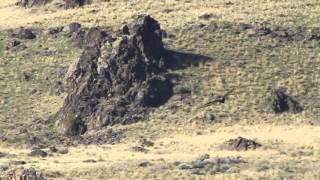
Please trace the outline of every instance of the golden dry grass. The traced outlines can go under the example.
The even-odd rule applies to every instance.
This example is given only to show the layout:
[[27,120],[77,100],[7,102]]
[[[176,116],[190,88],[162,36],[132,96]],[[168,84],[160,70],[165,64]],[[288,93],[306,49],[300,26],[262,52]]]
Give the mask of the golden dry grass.
[[[271,172],[259,172],[255,171],[255,165],[262,161],[268,160],[271,166],[277,166],[282,162],[291,161],[296,159],[310,161],[319,160],[319,154],[313,153],[302,158],[292,157],[292,153],[303,152],[316,152],[320,147],[320,139],[318,135],[320,132],[320,128],[312,126],[276,126],[265,124],[263,125],[242,126],[236,125],[223,128],[215,128],[214,133],[209,129],[205,131],[203,135],[177,134],[171,137],[156,139],[154,147],[150,147],[148,153],[133,152],[129,149],[136,143],[123,143],[115,145],[109,145],[97,146],[93,145],[87,146],[71,147],[68,154],[60,155],[55,155],[45,158],[36,158],[28,157],[29,150],[2,146],[0,151],[17,155],[16,157],[8,159],[2,159],[0,163],[8,163],[12,160],[23,160],[30,163],[26,166],[53,172],[57,171],[73,178],[78,175],[85,179],[96,179],[103,176],[116,179],[119,174],[125,175],[125,171],[137,168],[135,163],[138,160],[147,160],[155,164],[163,162],[169,164],[178,161],[182,161],[186,162],[191,161],[200,155],[206,153],[213,157],[242,156],[249,164],[249,168],[240,174],[234,176],[235,178],[243,176],[256,177],[261,177],[266,174],[271,176]],[[263,148],[244,152],[236,151],[221,150],[217,146],[230,138],[234,138],[237,134],[250,138],[257,139],[260,143],[265,144]],[[106,175],[105,172],[120,164],[125,164],[128,169],[120,169],[118,173],[114,174],[113,173]],[[135,176],[142,178],[143,176],[146,169],[138,167]],[[94,163],[83,162],[86,160],[95,160],[98,162]],[[215,175],[216,178],[225,178],[229,176]],[[163,174],[153,174],[158,177],[165,175]],[[281,154],[287,151],[287,155]],[[212,178],[215,176],[208,176]],[[277,145],[272,145],[278,143]]]

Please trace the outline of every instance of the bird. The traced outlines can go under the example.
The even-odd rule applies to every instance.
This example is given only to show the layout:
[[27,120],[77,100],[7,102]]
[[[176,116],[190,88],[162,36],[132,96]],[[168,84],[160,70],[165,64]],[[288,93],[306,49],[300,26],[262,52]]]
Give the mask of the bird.
[[225,94],[223,95],[217,95],[211,98],[211,100],[210,100],[202,106],[199,108],[204,108],[212,105],[218,103],[225,103],[226,98],[235,90],[233,89],[229,91]]

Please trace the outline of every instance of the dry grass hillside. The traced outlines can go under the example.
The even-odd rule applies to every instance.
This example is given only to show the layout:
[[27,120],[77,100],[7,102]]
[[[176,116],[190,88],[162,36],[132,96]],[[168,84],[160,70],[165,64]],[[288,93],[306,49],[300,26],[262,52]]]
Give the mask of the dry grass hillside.
[[[12,177],[26,169],[33,168],[47,179],[221,179],[320,179],[320,76],[320,3],[316,0],[164,0],[159,1],[147,0],[95,0],[92,4],[68,10],[59,7],[60,2],[56,0],[44,7],[24,8],[15,6],[14,0],[2,0],[0,6],[0,180]],[[190,93],[187,97],[174,96],[164,105],[152,109],[146,120],[129,125],[117,125],[86,134],[85,141],[63,137],[57,131],[53,117],[61,107],[66,94],[60,87],[68,68],[79,56],[82,50],[74,46],[70,37],[63,34],[53,38],[46,34],[47,29],[51,27],[65,26],[76,21],[86,28],[97,26],[107,27],[111,31],[116,31],[125,23],[129,23],[141,14],[149,14],[159,22],[167,35],[163,40],[166,48],[187,53],[181,60],[194,61],[206,57],[206,61],[191,64],[182,68],[170,70],[172,74],[180,76],[174,91]],[[289,95],[299,102],[304,111],[298,113],[272,113],[270,100],[271,90],[284,87]],[[6,48],[12,34],[21,27],[31,28],[37,36],[34,40],[20,40],[25,47],[14,51]],[[256,149],[242,150],[224,148],[225,142],[239,136],[254,140],[262,145]],[[211,166],[189,167],[205,154],[210,155],[206,159],[218,161]],[[90,142],[90,137],[101,135],[102,140],[107,132],[111,132],[111,140]],[[48,153],[41,157],[34,157],[29,154],[36,146]],[[210,103],[215,96],[228,94],[224,103]],[[265,33],[266,28],[272,32]]]

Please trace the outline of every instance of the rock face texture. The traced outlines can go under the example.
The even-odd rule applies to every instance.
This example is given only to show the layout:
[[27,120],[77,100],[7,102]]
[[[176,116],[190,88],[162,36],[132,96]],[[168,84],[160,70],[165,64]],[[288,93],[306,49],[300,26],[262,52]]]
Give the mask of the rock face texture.
[[47,4],[50,0],[18,0],[16,3],[17,6],[27,7],[28,8],[36,6],[42,6]]
[[70,67],[65,79],[66,86],[68,87],[68,93],[63,106],[60,110],[57,115],[58,120],[57,124],[62,133],[69,135],[77,135],[82,134],[88,130],[95,129],[116,124],[127,124],[136,122],[145,118],[148,108],[152,107],[156,107],[163,104],[172,96],[173,90],[173,86],[170,80],[164,75],[167,67],[167,53],[163,46],[160,26],[158,22],[149,16],[140,16],[134,23],[130,24],[129,35],[123,35],[119,37],[113,42],[109,42],[103,39],[108,36],[97,29],[93,28],[86,34],[85,41],[85,49],[79,59]]
[[299,113],[303,111],[303,109],[296,100],[295,100],[284,92],[284,90],[279,89],[277,90],[273,90],[271,94],[272,102],[271,107],[274,113],[279,113],[288,112],[295,113]]

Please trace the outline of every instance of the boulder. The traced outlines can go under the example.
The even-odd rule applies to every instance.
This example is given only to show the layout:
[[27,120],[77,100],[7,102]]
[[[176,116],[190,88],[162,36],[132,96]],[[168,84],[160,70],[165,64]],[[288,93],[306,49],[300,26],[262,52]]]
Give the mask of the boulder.
[[303,109],[297,101],[288,95],[287,95],[283,89],[276,89],[278,90],[273,90],[271,93],[271,107],[274,113],[281,113],[285,112],[298,113],[303,111]]
[[48,35],[55,35],[59,33],[63,30],[63,27],[52,27],[48,28],[48,29],[45,34]]
[[62,31],[68,34],[72,34],[71,33],[79,31],[81,28],[81,24],[74,22],[72,23],[71,23],[67,25],[64,27],[63,27]]
[[30,29],[26,28],[20,28],[18,32],[17,33],[13,33],[12,36],[17,38],[20,39],[35,39],[36,37],[35,33]]
[[170,80],[165,75],[167,64],[166,58],[167,54],[163,46],[160,26],[158,22],[149,16],[139,16],[135,22],[130,25],[130,35],[119,36],[114,42],[105,43],[106,34],[101,30],[94,28],[90,29],[85,37],[85,48],[80,58],[71,65],[65,77],[65,83],[68,89],[68,93],[63,106],[57,114],[57,124],[62,133],[69,135],[79,135],[89,130],[117,124],[130,124],[142,120],[146,118],[148,108],[159,106],[163,104],[170,98],[173,93],[173,86]]
[[40,149],[36,148],[37,149],[33,149],[29,154],[29,156],[38,157],[46,157],[48,155],[47,152],[44,151]]

